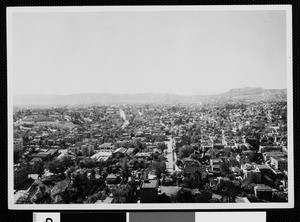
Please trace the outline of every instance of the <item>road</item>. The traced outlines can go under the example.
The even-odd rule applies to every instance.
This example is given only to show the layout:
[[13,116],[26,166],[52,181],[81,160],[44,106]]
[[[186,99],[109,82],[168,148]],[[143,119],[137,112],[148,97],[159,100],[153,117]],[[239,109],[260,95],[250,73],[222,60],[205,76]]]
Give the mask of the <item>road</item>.
[[128,124],[129,126],[129,122],[126,118],[126,115],[123,109],[120,109],[120,114],[121,118],[125,119],[124,120],[124,124],[123,122],[122,129],[124,129]]
[[175,171],[180,171],[180,170],[176,164],[175,165],[177,158],[177,157],[174,151],[174,154],[173,151],[173,139],[170,137],[168,137],[169,139],[170,140],[165,142],[168,148],[167,149],[167,155],[166,153],[167,160],[166,165],[167,171],[170,171],[168,172],[173,173]]

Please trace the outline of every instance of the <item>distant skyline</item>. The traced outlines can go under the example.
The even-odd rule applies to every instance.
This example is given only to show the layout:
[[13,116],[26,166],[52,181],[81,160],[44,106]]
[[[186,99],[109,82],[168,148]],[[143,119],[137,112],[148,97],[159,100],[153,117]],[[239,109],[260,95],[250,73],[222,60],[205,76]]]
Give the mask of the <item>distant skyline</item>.
[[282,89],[287,88],[286,72],[287,68],[286,59],[286,12],[282,10],[216,11],[173,11],[131,11],[67,12],[40,12],[22,12],[14,13],[12,17],[11,30],[11,58],[12,90],[13,94],[43,94],[64,95],[80,93],[113,93],[117,94],[154,93],[169,93],[181,95],[206,94],[213,94],[222,93],[234,88],[255,87],[261,87],[267,89]]

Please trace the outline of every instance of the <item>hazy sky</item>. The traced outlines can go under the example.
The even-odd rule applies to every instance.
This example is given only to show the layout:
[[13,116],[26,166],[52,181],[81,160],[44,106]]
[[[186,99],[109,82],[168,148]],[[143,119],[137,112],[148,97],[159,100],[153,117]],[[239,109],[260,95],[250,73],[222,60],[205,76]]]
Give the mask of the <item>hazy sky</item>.
[[30,12],[14,13],[12,19],[12,85],[14,94],[68,94],[86,92],[137,93],[151,92],[185,94],[224,92],[232,88],[249,87],[278,88],[286,88],[286,26],[285,11],[271,11],[139,11],[81,12]]

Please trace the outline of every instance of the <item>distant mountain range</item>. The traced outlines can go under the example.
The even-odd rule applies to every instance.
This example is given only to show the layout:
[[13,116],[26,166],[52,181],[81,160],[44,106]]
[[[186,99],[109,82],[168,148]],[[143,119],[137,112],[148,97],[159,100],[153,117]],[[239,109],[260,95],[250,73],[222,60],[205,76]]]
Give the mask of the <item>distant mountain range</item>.
[[246,87],[248,88],[242,88],[232,89],[225,93],[212,95],[200,95],[186,96],[171,94],[150,93],[130,94],[95,93],[85,93],[66,95],[13,95],[13,105],[85,105],[108,104],[136,103],[137,104],[153,103],[158,104],[185,104],[213,102],[244,101],[279,101],[287,99],[287,93],[286,89],[269,89]]

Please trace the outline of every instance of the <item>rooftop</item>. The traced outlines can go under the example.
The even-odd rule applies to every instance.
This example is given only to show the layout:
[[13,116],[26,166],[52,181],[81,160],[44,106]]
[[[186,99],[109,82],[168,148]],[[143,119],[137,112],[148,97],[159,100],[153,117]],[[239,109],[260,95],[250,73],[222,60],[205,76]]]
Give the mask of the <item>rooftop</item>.
[[142,189],[153,188],[157,188],[158,186],[158,180],[147,180],[143,181],[143,182],[141,186]]
[[176,195],[177,193],[181,188],[182,187],[174,186],[161,186],[160,189],[162,195],[164,193],[168,196]]
[[250,203],[249,199],[246,197],[237,197],[235,200],[236,203]]
[[260,191],[272,191],[272,188],[264,184],[257,184],[254,188],[255,190]]
[[127,149],[123,147],[121,147],[117,149],[112,153],[118,153],[116,152],[125,153]]
[[99,148],[113,147],[115,146],[111,143],[104,143],[100,145]]

